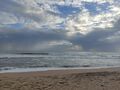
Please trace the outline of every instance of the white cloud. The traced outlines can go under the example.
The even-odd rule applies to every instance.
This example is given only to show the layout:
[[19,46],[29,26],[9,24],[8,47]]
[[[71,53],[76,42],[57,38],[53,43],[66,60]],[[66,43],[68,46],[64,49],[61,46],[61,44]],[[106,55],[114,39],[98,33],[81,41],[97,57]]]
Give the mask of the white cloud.
[[[115,22],[117,22],[120,17],[120,7],[116,6],[117,5],[113,3],[112,0],[111,1],[112,4],[109,7],[108,5],[108,10],[106,11],[103,10],[103,11],[95,15],[91,15],[89,11],[85,8],[83,8],[83,10],[78,14],[77,14],[73,17],[68,17],[70,18],[66,20],[66,30],[68,30],[68,35],[74,35],[76,33],[80,33],[84,35],[85,35],[94,30],[98,30],[96,28],[102,29],[105,30],[105,28],[108,30],[107,28],[111,28],[113,27]],[[96,0],[96,2],[99,2],[103,0],[101,0]],[[110,1],[104,0],[104,2],[108,2]],[[90,2],[93,0],[89,1]]]
[[16,24],[14,23],[18,22],[18,18],[14,15],[6,12],[0,12],[0,24],[4,25],[5,24]]

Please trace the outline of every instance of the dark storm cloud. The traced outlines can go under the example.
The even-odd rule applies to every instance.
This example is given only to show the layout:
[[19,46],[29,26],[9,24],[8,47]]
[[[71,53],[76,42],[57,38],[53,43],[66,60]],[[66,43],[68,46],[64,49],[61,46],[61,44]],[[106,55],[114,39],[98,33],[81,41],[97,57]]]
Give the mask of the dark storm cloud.
[[113,44],[113,42],[109,42],[109,40],[104,40],[109,37],[110,37],[119,32],[120,32],[120,20],[119,20],[115,23],[113,28],[109,28],[104,30],[105,29],[100,29],[98,28],[97,30],[97,28],[88,34],[87,35],[83,35],[77,34],[70,39],[71,42],[77,45],[81,45],[85,51],[86,50],[89,51],[93,49],[93,50],[102,51],[117,51],[117,49],[120,50],[118,49],[120,44],[120,39],[115,41],[115,39]]
[[[45,42],[59,40],[57,41],[62,40],[63,40],[63,35],[57,34],[59,33],[51,32],[44,32],[40,31],[28,30],[20,30],[22,31],[10,30],[10,29],[5,32],[1,32],[0,35],[0,49],[1,51],[6,50],[4,51],[11,50],[18,50],[23,51],[21,50],[26,51],[33,50],[35,45],[39,43],[41,43],[41,44]],[[4,30],[6,30],[5,27]],[[38,49],[39,51],[39,48]]]

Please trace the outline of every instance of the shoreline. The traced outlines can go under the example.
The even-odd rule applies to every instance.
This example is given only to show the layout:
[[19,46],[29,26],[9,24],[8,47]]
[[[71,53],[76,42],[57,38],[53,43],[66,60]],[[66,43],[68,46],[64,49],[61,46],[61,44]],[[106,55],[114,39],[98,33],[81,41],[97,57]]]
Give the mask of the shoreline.
[[103,69],[108,70],[116,70],[120,68],[120,67],[116,66],[110,67],[105,66],[107,67],[87,67],[73,68],[54,68],[56,67],[51,68],[47,67],[49,68],[17,68],[9,70],[1,70],[0,73],[1,74],[9,73],[7,74],[12,73],[26,73],[39,72],[43,72],[56,71],[66,71],[73,70],[77,70],[81,71],[82,69],[82,71],[91,70],[89,71],[93,70],[91,71],[95,70],[99,70]]
[[61,69],[57,70],[53,70],[41,71],[37,71],[23,72],[10,72],[0,73],[0,77],[3,75],[10,77],[8,76],[13,75],[18,75],[16,76],[22,75],[20,76],[28,75],[32,75],[39,74],[41,76],[48,76],[61,75],[76,74],[91,73],[99,73],[106,72],[111,73],[112,72],[116,72],[120,73],[120,67],[112,67],[110,68],[101,68],[87,69],[63,69],[59,70]]

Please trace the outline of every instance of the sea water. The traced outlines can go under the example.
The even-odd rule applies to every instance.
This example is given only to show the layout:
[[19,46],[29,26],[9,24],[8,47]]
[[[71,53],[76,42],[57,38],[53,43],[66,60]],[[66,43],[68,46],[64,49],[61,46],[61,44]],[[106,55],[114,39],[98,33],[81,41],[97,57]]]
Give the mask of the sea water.
[[28,53],[10,54],[0,54],[0,73],[9,72],[23,72],[38,71],[53,70],[66,69],[70,69],[79,68],[81,69],[88,68],[86,69],[97,68],[116,67],[119,67],[120,65],[120,53],[116,52],[117,53],[107,52],[50,52],[48,53]]

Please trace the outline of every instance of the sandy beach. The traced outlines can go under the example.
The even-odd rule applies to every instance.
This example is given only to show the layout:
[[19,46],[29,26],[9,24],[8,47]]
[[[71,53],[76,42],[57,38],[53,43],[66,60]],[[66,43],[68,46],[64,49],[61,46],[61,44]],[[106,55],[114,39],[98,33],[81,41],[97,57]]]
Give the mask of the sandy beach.
[[0,74],[0,90],[120,90],[120,68],[111,68],[107,69],[88,69],[64,70],[56,70],[50,71],[36,72],[18,73],[4,73]]

